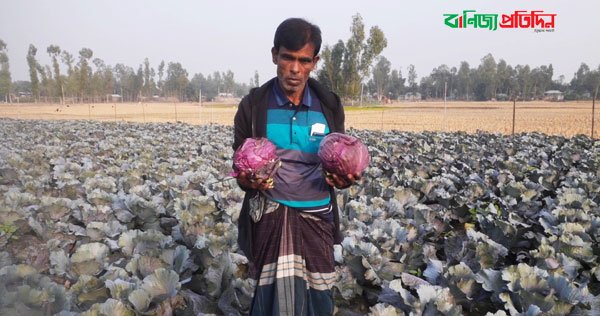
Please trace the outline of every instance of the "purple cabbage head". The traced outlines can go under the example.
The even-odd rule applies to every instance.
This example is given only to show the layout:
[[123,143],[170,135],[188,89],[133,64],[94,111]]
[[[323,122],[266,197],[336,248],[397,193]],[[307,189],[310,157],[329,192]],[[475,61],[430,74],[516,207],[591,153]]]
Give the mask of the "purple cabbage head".
[[251,178],[269,179],[280,165],[280,161],[276,153],[276,146],[266,138],[247,138],[239,148],[235,152],[233,158],[234,165],[237,170],[231,173],[231,175],[237,177],[240,171],[244,171],[250,174]]
[[338,133],[330,133],[321,141],[318,153],[322,166],[325,171],[339,175],[356,174],[360,174],[365,170],[369,163],[370,157],[367,147],[358,139],[349,135]]

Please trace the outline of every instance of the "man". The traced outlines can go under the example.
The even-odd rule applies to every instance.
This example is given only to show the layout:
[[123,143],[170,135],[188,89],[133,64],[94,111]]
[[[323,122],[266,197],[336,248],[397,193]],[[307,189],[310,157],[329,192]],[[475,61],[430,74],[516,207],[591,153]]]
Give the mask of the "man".
[[271,53],[273,62],[277,67],[277,76],[258,88],[253,89],[240,103],[234,121],[234,151],[249,137],[266,137],[275,144],[282,164],[271,179],[254,179],[244,172],[239,173],[237,178],[239,186],[246,192],[238,225],[239,231],[238,241],[240,248],[249,259],[251,276],[258,281],[251,309],[250,315],[330,315],[334,312],[331,288],[335,280],[333,244],[341,241],[338,210],[333,187],[344,188],[353,184],[359,175],[324,175],[317,154],[320,142],[325,135],[332,132],[344,133],[344,113],[339,97],[322,86],[315,80],[310,78],[310,74],[316,67],[321,44],[321,33],[318,27],[302,19],[293,18],[283,21],[277,28]]

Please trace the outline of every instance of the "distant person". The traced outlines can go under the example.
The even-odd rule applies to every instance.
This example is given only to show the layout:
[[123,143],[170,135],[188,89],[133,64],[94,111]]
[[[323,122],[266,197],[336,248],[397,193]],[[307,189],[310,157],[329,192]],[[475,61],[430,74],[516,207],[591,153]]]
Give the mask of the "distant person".
[[333,132],[344,133],[344,111],[338,96],[308,76],[317,66],[321,44],[321,32],[319,27],[299,18],[291,18],[282,22],[276,30],[271,54],[273,62],[277,67],[277,76],[258,88],[253,89],[240,102],[234,121],[234,151],[249,137],[266,137],[275,144],[282,163],[270,182],[263,178],[252,181],[247,173],[240,172],[237,178],[239,186],[246,191],[238,225],[239,231],[238,242],[242,251],[250,259],[250,276],[257,280],[257,286],[250,311],[250,315],[332,315],[334,308],[331,290],[336,278],[334,267],[333,244],[341,242],[338,208],[333,187],[344,188],[354,184],[359,175],[337,176],[324,176],[317,153],[320,142],[326,134]]

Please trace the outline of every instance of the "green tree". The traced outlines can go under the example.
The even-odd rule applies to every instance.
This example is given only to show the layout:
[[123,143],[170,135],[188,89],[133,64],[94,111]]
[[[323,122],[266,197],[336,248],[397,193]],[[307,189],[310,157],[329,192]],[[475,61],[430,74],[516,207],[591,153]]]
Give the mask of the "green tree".
[[434,79],[430,76],[424,76],[426,77],[422,77],[420,83],[419,87],[422,99],[434,98],[435,88]]
[[471,76],[472,72],[469,65],[467,61],[461,61],[457,74],[457,85],[456,85],[458,92],[458,98],[469,101],[472,94],[473,85]]
[[88,48],[82,48],[79,52],[79,61],[78,65],[79,71],[78,78],[78,92],[80,97],[83,98],[91,94],[91,88],[90,83],[92,75],[92,70],[89,64],[89,60],[93,57],[93,51]]
[[388,59],[383,56],[379,56],[373,70],[373,81],[378,101],[382,101],[382,99],[385,95],[391,82],[390,77],[391,63]]
[[96,67],[96,70],[93,75],[92,79],[92,83],[94,95],[102,100],[107,97],[107,95],[113,94],[115,90],[115,80],[113,70],[112,68],[104,63],[104,61],[99,58],[94,58],[93,62]]
[[36,101],[39,99],[40,93],[40,84],[39,80],[38,73],[39,64],[35,57],[37,53],[37,48],[32,44],[30,44],[28,51],[27,57],[27,61],[29,68],[30,80],[31,84],[32,94]]
[[[444,98],[445,88],[448,91],[452,91],[453,72],[447,65],[443,64],[438,67],[433,69],[432,72],[427,79],[423,82],[429,85],[426,93],[426,97],[432,97],[438,99]],[[456,70],[454,67],[454,73]]]
[[222,90],[224,83],[223,79],[220,72],[216,71],[215,71],[212,76],[212,82],[213,80],[215,87],[216,85],[216,93],[217,95],[222,92]]
[[64,50],[63,49],[61,56],[61,60],[67,67],[67,76],[62,78],[62,81],[64,85],[65,95],[72,97],[76,95],[78,87],[77,76],[77,72],[74,66],[75,60],[72,54]]
[[115,65],[114,70],[115,77],[116,81],[115,86],[115,91],[121,94],[123,101],[133,101],[135,93],[135,78],[136,74],[132,67],[128,66],[119,63]]
[[0,95],[4,100],[5,102],[12,103],[11,96],[11,82],[12,84],[11,75],[9,69],[9,59],[7,53],[7,46],[5,42],[0,39]]
[[489,100],[496,97],[496,91],[498,83],[497,72],[497,65],[494,58],[493,58],[492,54],[488,54],[482,58],[480,66],[478,68],[478,76],[479,80],[478,87],[479,87],[478,92],[476,96],[478,100]]
[[143,67],[140,63],[136,74],[133,81],[134,83],[134,89],[135,101],[139,101],[142,96],[144,88],[144,76]]
[[163,86],[164,84],[163,79],[165,64],[164,60],[159,64],[158,69],[158,74],[159,80],[157,85],[159,90],[162,95],[163,93]]
[[596,92],[596,90],[600,84],[600,66],[595,70],[591,70],[588,64],[582,63],[575,74],[570,84],[571,88],[575,94],[575,98],[580,99],[588,99],[593,97]]
[[60,104],[64,103],[64,89],[62,80],[60,72],[60,65],[58,59],[61,53],[60,47],[56,45],[51,45],[47,47],[47,52],[51,58],[54,72],[54,78],[56,86],[56,95],[60,95],[61,99]]
[[193,99],[195,100],[199,100],[200,96],[200,91],[202,88],[202,96],[204,100],[206,97],[206,93],[205,89],[206,85],[206,78],[200,73],[194,75],[190,81],[189,85],[193,90]]
[[406,79],[402,77],[402,73],[401,70],[392,70],[390,77],[390,83],[387,92],[391,99],[399,99],[402,94],[404,93],[405,87],[405,83]]
[[413,93],[417,91],[418,87],[416,82],[417,74],[415,67],[412,63],[408,67],[408,87],[411,93],[412,91]]
[[148,58],[145,58],[144,63],[144,67],[143,74],[144,78],[143,91],[144,96],[148,97],[152,97],[154,93],[155,87],[154,77],[155,73],[154,69],[150,67],[150,64]]
[[530,94],[532,84],[531,71],[529,65],[518,65],[515,67],[516,77],[516,95],[522,100],[530,100],[532,96]]
[[532,92],[532,97],[537,99],[543,97],[545,91],[552,86],[553,68],[551,64],[548,66],[542,65],[541,67],[537,67],[532,70],[531,75],[533,83]]
[[224,86],[226,93],[233,93],[235,88],[235,86],[234,73],[230,70],[229,69],[226,73],[224,72],[222,77],[223,77]]
[[53,95],[52,91],[53,92],[55,85],[52,79],[52,71],[51,67],[47,65],[45,66],[38,64],[38,74],[39,72],[41,78],[40,85],[40,96],[48,97],[52,97]]
[[179,98],[180,100],[184,100],[184,94],[185,90],[189,83],[188,76],[188,72],[184,69],[180,63],[176,63],[170,62],[167,68],[167,76],[164,85],[164,87],[168,94],[171,96]]
[[259,87],[260,85],[259,75],[258,71],[255,70],[253,83],[253,87]]
[[516,85],[516,73],[513,68],[509,65],[502,59],[500,59],[497,65],[497,73],[498,85],[497,92],[500,93],[505,94],[507,97],[512,99],[515,93]]
[[345,43],[341,39],[331,48],[326,45],[321,54],[321,61],[323,66],[321,68],[318,72],[318,77],[319,81],[333,91],[339,94],[343,94],[343,88],[344,84],[342,72],[342,67],[345,50]]
[[369,74],[371,65],[373,61],[383,50],[387,45],[387,41],[382,30],[377,26],[373,26],[370,30],[368,40],[366,37],[364,28],[365,28],[361,15],[358,13],[352,17],[351,36],[346,43],[344,53],[342,72],[345,82],[344,96],[352,98],[356,98],[360,95],[363,81]]

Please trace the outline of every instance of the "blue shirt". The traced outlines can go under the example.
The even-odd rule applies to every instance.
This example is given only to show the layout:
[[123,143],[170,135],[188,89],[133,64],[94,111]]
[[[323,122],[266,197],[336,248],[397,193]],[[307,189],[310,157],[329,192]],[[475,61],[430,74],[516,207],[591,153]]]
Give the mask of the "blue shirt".
[[277,80],[268,98],[266,135],[268,139],[276,145],[278,156],[283,163],[274,176],[274,185],[273,189],[262,191],[270,199],[290,207],[303,209],[307,211],[321,209],[329,205],[331,201],[329,188],[322,174],[321,164],[317,154],[320,143],[324,136],[329,133],[329,127],[325,117],[322,112],[321,102],[313,91],[306,84],[301,104],[296,106],[287,97],[282,90]]

